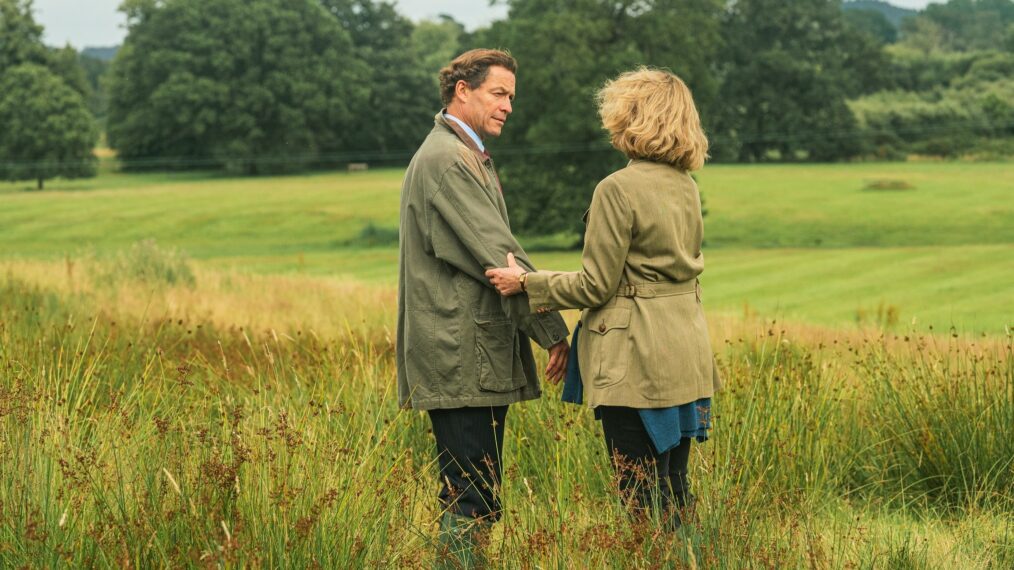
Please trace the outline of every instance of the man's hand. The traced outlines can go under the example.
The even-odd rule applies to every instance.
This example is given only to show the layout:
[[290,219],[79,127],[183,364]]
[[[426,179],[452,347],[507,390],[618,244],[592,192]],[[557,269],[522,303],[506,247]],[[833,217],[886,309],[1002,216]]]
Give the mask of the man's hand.
[[549,362],[546,369],[546,380],[555,385],[565,376],[569,352],[569,346],[566,340],[563,340],[548,349],[549,355]]
[[526,271],[516,263],[513,253],[509,252],[507,255],[507,267],[501,268],[490,269],[484,272],[503,297],[512,296],[523,291],[520,280],[520,276]]

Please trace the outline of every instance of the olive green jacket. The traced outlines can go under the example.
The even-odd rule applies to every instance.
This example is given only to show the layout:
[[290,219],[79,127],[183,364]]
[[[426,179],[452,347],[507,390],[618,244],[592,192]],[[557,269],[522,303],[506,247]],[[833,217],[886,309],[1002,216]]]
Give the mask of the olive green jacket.
[[720,384],[700,299],[698,276],[703,270],[702,240],[703,224],[699,194],[694,180],[685,172],[664,164],[636,160],[603,180],[595,190],[588,213],[581,272],[529,272],[526,287],[532,309],[584,308],[578,344],[579,364],[585,387],[584,399],[590,406],[609,405],[642,408],[664,408],[712,396]]
[[513,252],[520,264],[530,269],[533,265],[511,233],[506,208],[493,164],[457,126],[444,121],[442,112],[435,117],[436,125],[411,160],[402,188],[400,211],[398,319],[396,354],[400,405],[420,410],[500,405],[540,397],[541,389],[529,338],[547,348],[567,338],[566,324],[558,314],[533,315],[525,295],[502,298],[484,274],[486,269],[503,265],[508,252]]

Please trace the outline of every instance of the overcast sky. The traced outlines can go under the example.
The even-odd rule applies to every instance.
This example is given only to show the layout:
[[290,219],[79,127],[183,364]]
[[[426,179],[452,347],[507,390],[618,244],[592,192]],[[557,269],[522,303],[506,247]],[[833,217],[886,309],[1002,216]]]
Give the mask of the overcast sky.
[[[122,0],[34,0],[36,20],[45,27],[44,41],[49,45],[62,46],[68,43],[77,48],[110,46],[120,44],[126,32],[123,27],[124,17],[116,10]],[[506,16],[507,10],[505,5],[499,4],[491,7],[488,0],[396,0],[396,5],[403,14],[415,20],[435,17],[442,13],[448,13],[471,29],[487,24],[492,21]],[[890,0],[894,5],[912,8],[923,8],[928,3],[940,0]]]

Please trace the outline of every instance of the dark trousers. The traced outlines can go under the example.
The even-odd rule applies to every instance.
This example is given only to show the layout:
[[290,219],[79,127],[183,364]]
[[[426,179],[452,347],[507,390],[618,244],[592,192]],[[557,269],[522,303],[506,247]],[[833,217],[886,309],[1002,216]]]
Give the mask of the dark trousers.
[[502,451],[504,435],[504,427],[508,406],[464,408],[433,410],[429,413],[436,441],[441,487],[438,498],[445,509],[455,514],[492,521],[498,520],[500,516],[499,488],[502,475]]
[[662,516],[673,516],[675,526],[680,524],[676,510],[686,507],[692,500],[687,473],[691,438],[683,438],[678,446],[660,454],[656,450],[647,432],[637,409],[624,407],[600,406],[599,410],[608,451],[612,460],[614,470],[619,477],[620,489],[634,511],[643,513],[660,507]]

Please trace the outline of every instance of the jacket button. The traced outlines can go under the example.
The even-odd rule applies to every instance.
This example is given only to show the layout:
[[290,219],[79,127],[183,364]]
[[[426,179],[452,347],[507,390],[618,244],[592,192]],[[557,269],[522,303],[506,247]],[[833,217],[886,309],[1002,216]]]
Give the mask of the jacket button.
[[600,333],[604,333],[606,331],[606,327],[605,323],[601,323],[598,329]]

